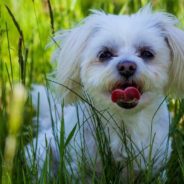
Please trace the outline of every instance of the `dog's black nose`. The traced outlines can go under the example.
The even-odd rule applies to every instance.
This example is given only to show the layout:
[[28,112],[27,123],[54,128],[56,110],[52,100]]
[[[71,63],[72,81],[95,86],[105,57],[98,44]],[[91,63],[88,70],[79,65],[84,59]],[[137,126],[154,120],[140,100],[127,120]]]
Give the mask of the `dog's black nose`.
[[137,67],[136,63],[135,63],[131,61],[122,61],[118,63],[117,67],[119,74],[127,79],[135,74]]

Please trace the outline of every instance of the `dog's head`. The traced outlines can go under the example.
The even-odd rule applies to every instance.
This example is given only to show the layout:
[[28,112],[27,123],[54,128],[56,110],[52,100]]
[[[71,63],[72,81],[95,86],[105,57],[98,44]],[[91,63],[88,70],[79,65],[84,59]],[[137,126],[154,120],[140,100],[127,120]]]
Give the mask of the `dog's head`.
[[166,95],[170,94],[177,95],[182,95],[184,91],[184,32],[176,27],[177,19],[169,14],[163,13],[153,13],[149,5],[135,14],[131,15],[116,15],[106,14],[102,12],[95,12],[84,20],[83,20],[79,26],[64,33],[61,37],[62,42],[56,58],[58,62],[56,73],[57,82],[61,84],[58,89],[64,97],[65,103],[71,103],[79,99],[78,95],[82,95],[83,88],[89,93],[91,97],[114,105],[118,105],[124,108],[133,108],[142,103],[143,104],[160,95]]

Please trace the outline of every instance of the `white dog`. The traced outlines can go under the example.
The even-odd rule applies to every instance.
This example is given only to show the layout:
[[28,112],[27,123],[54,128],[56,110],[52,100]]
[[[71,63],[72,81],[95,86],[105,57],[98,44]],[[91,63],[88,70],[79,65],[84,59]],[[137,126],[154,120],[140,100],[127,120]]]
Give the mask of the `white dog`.
[[[57,61],[57,67],[55,75],[55,81],[59,84],[55,90],[63,99],[55,101],[51,94],[47,94],[44,87],[37,86],[33,92],[33,99],[36,106],[37,101],[36,94],[40,92],[40,114],[39,121],[40,131],[38,135],[38,140],[33,140],[33,149],[37,144],[36,159],[41,171],[46,157],[46,146],[52,153],[52,163],[53,171],[56,171],[60,158],[60,154],[57,140],[60,134],[60,129],[61,119],[64,119],[65,133],[65,141],[68,137],[68,151],[71,156],[70,167],[74,172],[78,172],[79,163],[78,165],[79,158],[83,149],[81,147],[85,148],[87,160],[93,162],[95,166],[90,165],[88,169],[95,168],[97,173],[101,173],[103,169],[102,155],[99,150],[99,131],[106,137],[110,151],[115,162],[120,162],[125,163],[129,159],[130,151],[133,159],[133,168],[135,172],[146,169],[152,164],[152,168],[154,173],[164,166],[170,156],[171,150],[171,146],[169,137],[170,118],[166,102],[165,97],[170,94],[181,97],[184,91],[184,32],[175,26],[178,22],[176,18],[169,14],[161,12],[152,12],[151,7],[147,6],[135,14],[131,15],[114,15],[96,11],[91,15],[85,19],[76,27],[55,37],[56,42],[62,41],[60,46],[54,56]],[[31,156],[32,144],[29,144],[27,155]],[[61,105],[64,101],[65,106],[62,112]],[[125,176],[125,169],[124,169],[121,174]],[[52,121],[55,126],[52,129]]]

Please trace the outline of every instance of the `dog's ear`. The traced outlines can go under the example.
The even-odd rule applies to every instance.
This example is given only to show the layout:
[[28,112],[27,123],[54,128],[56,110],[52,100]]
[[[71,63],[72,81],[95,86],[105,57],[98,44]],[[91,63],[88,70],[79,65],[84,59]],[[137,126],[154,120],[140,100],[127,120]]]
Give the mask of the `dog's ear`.
[[144,16],[144,17],[148,17],[152,16],[151,21],[149,19],[149,24],[153,24],[153,25],[161,30],[161,32],[166,40],[169,47],[171,51],[171,62],[169,74],[169,80],[168,84],[165,89],[165,92],[167,95],[170,94],[176,97],[184,97],[184,32],[180,29],[175,26],[179,23],[179,22],[177,18],[170,14],[163,12],[159,12],[153,13],[152,10],[151,4],[149,4],[140,10],[140,14]]
[[74,102],[78,100],[80,98],[82,86],[80,78],[80,74],[81,56],[84,51],[84,50],[87,45],[89,39],[92,35],[94,33],[94,29],[95,29],[93,25],[88,23],[89,22],[86,18],[79,26],[63,33],[62,33],[54,38],[54,42],[62,41],[59,47],[59,48],[56,52],[54,58],[57,62],[57,68],[56,66],[55,76],[57,84],[56,91],[62,98],[63,99],[65,104],[69,104]]
[[58,84],[56,90],[58,95],[61,95],[63,100],[65,104],[68,104],[73,102],[77,100],[79,94],[80,96],[81,94],[81,90],[80,92],[81,87],[80,74],[80,57],[86,44],[87,39],[88,35],[84,35],[87,37],[85,39],[83,34],[82,36],[83,29],[83,25],[68,31],[63,34],[59,51],[57,61],[56,75],[56,79]]
[[169,76],[169,78],[170,76],[168,85],[166,89],[168,94],[174,95],[176,97],[184,97],[184,32],[178,28],[174,26],[170,26],[165,28],[165,33],[166,39],[168,43],[169,47],[171,51],[171,63]]

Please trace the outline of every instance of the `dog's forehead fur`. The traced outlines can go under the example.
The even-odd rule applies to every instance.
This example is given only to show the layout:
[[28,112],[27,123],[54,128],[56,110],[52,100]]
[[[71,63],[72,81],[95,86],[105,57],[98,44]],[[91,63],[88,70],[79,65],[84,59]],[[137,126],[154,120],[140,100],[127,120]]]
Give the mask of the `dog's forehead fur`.
[[[161,28],[157,26],[149,26],[145,23],[140,24],[136,21],[130,17],[127,17],[121,16],[120,20],[118,16],[114,16],[111,18],[117,20],[117,22],[112,20],[110,25],[104,24],[106,25],[102,25],[89,39],[89,41],[86,46],[95,47],[92,49],[97,51],[103,48],[104,47],[108,47],[116,50],[117,51],[122,48],[126,49],[130,48],[151,47],[153,50],[158,51],[164,47],[165,47],[166,41],[165,43],[165,38]],[[108,21],[108,16],[107,19]],[[128,20],[130,19],[131,21]]]
[[86,45],[91,47],[89,48],[94,48],[93,50],[97,51],[106,46],[117,50],[123,47],[128,48],[128,47],[135,48],[147,46],[152,47],[154,51],[159,51],[164,48],[166,43],[165,41],[166,33],[164,27],[167,26],[174,26],[178,22],[176,18],[170,14],[158,12],[153,13],[150,6],[146,6],[138,12],[134,14],[130,15],[121,15],[105,14],[104,12],[94,11],[92,15],[91,15],[83,21],[83,29],[87,29],[91,28],[91,33],[88,41]]
[[114,28],[118,28],[118,26],[127,22],[127,26],[129,25],[130,27],[128,28],[131,28],[133,24],[135,29],[137,25],[149,27],[156,26],[160,26],[161,24],[168,25],[176,25],[178,22],[177,18],[171,14],[163,12],[153,12],[151,7],[152,6],[148,5],[137,12],[137,13],[129,15],[122,15],[106,14],[105,12],[99,11],[92,11],[92,14],[83,21],[83,23],[92,24],[97,27],[105,26],[110,27],[113,25],[116,27]]

